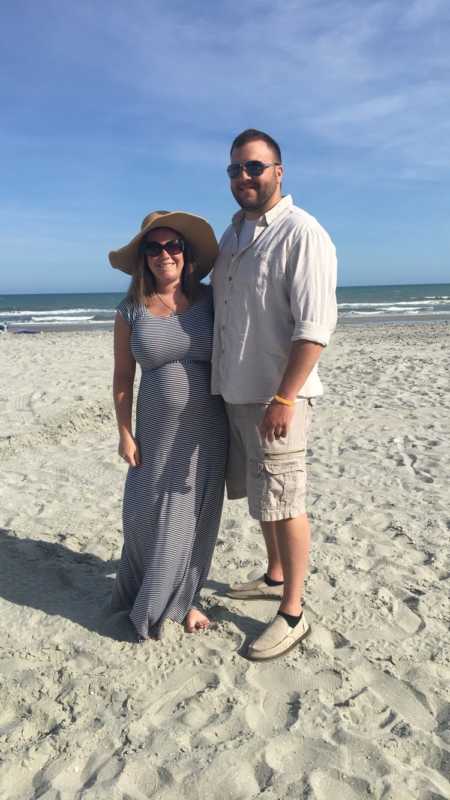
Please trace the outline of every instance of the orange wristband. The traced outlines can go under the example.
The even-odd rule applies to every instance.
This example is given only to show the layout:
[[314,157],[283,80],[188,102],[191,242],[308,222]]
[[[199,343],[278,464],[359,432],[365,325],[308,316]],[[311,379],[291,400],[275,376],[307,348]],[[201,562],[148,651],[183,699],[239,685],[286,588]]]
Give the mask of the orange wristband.
[[294,405],[294,401],[288,399],[283,397],[280,395],[276,394],[273,398],[275,401],[282,404],[290,407]]

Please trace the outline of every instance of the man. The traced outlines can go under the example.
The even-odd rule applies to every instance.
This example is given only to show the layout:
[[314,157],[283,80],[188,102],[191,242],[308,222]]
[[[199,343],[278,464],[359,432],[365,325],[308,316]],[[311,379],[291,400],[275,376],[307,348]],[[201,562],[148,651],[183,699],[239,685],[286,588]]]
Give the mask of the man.
[[267,549],[268,565],[266,574],[257,580],[230,586],[228,594],[235,598],[279,598],[281,602],[277,615],[260,637],[249,645],[248,657],[255,660],[265,660],[282,655],[304,637],[309,629],[302,606],[303,590],[309,555],[310,531],[305,508],[305,463],[306,437],[314,398],[323,393],[316,366],[336,324],[336,262],[335,249],[327,233],[311,215],[294,205],[290,195],[283,197],[281,190],[283,170],[280,148],[270,135],[250,128],[235,138],[231,148],[231,162],[228,168],[232,193],[241,208],[223,235],[212,278],[215,306],[212,391],[224,397],[229,418],[231,437],[227,490],[230,500],[247,496],[251,516],[260,521]]

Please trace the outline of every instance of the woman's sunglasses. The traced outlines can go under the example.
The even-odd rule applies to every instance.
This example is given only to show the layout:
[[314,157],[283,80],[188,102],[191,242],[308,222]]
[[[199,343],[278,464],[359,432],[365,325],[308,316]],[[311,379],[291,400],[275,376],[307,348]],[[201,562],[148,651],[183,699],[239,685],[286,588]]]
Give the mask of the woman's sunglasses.
[[249,177],[260,177],[269,166],[280,165],[280,162],[275,162],[265,163],[258,160],[249,160],[243,163],[237,162],[231,163],[227,168],[228,176],[232,179],[238,178],[244,169]]
[[142,249],[145,254],[151,257],[156,257],[160,256],[163,250],[172,256],[181,254],[184,250],[184,244],[183,240],[177,239],[168,241],[164,244],[154,241],[147,241],[142,244]]

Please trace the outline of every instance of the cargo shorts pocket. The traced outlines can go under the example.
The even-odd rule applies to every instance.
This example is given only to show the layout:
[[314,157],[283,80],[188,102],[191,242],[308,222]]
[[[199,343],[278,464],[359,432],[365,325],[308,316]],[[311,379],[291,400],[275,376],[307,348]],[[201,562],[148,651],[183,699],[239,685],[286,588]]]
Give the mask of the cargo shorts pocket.
[[300,460],[267,460],[262,462],[255,462],[256,472],[254,481],[255,497],[255,505],[261,509],[282,510],[294,506],[299,495],[305,495],[305,467]]

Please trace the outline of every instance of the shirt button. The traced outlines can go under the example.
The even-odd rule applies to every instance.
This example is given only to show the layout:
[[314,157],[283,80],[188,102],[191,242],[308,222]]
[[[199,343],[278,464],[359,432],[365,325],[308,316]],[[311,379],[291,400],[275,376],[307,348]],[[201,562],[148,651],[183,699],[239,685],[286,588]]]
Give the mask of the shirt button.
[[232,277],[230,275],[228,278],[228,281],[232,282],[230,281],[232,281]]

